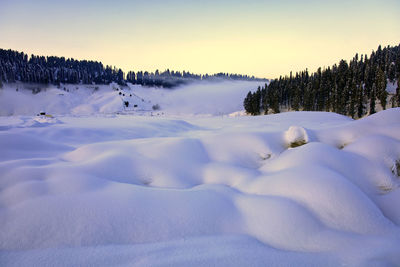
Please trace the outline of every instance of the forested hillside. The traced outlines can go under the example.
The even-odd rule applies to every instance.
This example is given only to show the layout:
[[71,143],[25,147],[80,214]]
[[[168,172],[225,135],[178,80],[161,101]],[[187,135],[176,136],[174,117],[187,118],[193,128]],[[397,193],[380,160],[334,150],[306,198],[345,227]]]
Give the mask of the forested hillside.
[[46,57],[33,55],[29,56],[22,52],[0,49],[0,87],[2,83],[12,83],[17,81],[29,83],[51,84],[58,85],[61,83],[74,84],[107,84],[114,82],[124,86],[127,82],[148,86],[156,86],[170,88],[189,83],[193,81],[219,79],[261,81],[266,79],[259,79],[252,76],[234,74],[220,73],[211,75],[205,74],[206,75],[193,74],[189,72],[171,71],[169,69],[163,72],[157,70],[154,73],[146,71],[129,71],[126,76],[122,70],[118,68],[109,66],[104,66],[101,62],[84,60],[67,59],[63,57],[50,56]]
[[[265,114],[270,112],[278,113],[282,110],[330,111],[357,118],[376,112],[376,106],[379,102],[383,109],[400,106],[400,91],[399,87],[400,65],[400,46],[382,48],[380,45],[370,56],[356,54],[350,62],[343,60],[331,67],[325,68],[319,68],[315,73],[309,73],[307,69],[301,72],[273,80],[253,93],[249,92],[244,101],[244,107],[247,113],[254,115]],[[390,97],[387,90],[388,83],[392,83],[392,87],[398,88]]]

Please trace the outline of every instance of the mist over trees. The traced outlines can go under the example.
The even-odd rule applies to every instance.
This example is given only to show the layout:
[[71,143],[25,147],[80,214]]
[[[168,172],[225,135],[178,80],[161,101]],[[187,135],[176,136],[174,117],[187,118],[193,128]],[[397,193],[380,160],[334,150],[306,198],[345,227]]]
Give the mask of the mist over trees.
[[202,80],[230,79],[237,80],[265,81],[252,76],[233,74],[221,73],[210,75],[199,75],[184,71],[183,72],[166,70],[165,72],[155,71],[154,73],[145,71],[130,71],[126,74],[119,68],[109,66],[105,66],[100,62],[83,60],[67,59],[63,57],[48,56],[48,57],[32,55],[29,57],[25,53],[12,50],[8,50],[0,49],[0,85],[3,83],[12,83],[18,81],[28,83],[50,84],[59,85],[62,83],[67,84],[107,84],[115,82],[121,85],[125,85],[129,83],[147,86],[156,86],[170,88],[195,81]]
[[[378,100],[383,109],[400,106],[400,91],[399,87],[400,75],[400,46],[382,48],[380,45],[377,50],[372,52],[370,56],[356,54],[350,62],[343,60],[331,67],[320,69],[313,73],[309,73],[307,69],[301,72],[287,76],[272,80],[263,87],[259,87],[255,92],[249,92],[243,102],[246,112],[252,115],[266,114],[270,112],[278,113],[282,110],[325,111],[330,111],[349,116],[353,118],[359,118],[367,114],[372,114],[376,112],[376,105]],[[387,82],[398,83],[395,95],[388,99]]]

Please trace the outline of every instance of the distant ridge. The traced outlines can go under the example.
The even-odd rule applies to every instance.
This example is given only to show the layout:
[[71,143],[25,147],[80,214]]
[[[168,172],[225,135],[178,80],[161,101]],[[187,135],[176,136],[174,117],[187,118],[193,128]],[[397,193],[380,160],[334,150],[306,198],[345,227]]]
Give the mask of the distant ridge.
[[254,81],[262,81],[267,80],[246,75],[222,73],[210,75],[206,74],[202,75],[183,71],[184,72],[165,70],[164,72],[156,71],[154,73],[146,71],[130,71],[126,74],[119,68],[108,66],[104,66],[100,61],[76,60],[72,58],[59,57],[55,56],[43,56],[31,55],[30,57],[25,53],[12,50],[0,49],[0,83],[12,83],[18,81],[30,83],[52,84],[57,85],[62,83],[75,84],[107,84],[114,82],[120,85],[126,85],[127,83],[138,84],[146,86],[156,86],[170,88],[200,80],[207,80],[224,79]]

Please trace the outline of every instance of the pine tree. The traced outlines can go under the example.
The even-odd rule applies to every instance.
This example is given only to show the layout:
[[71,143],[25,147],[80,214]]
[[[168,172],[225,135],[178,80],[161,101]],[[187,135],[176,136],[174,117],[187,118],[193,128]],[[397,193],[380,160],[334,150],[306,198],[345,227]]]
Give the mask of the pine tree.
[[349,93],[351,94],[350,98],[350,102],[348,110],[348,115],[350,115],[353,119],[355,116],[355,109],[357,97],[356,96],[356,88],[352,88],[354,89]]
[[258,89],[252,96],[251,102],[252,108],[252,115],[258,115],[260,114],[261,100],[261,89],[259,86]]
[[271,101],[272,101],[271,106],[272,110],[275,114],[280,113],[279,100],[279,95],[277,90],[276,89],[272,96]]
[[261,104],[261,108],[264,112],[264,115],[267,115],[268,113],[268,107],[266,99],[267,97],[267,91],[266,89],[268,86],[266,83],[264,88],[263,86],[261,89],[261,99],[260,97]]
[[388,71],[388,75],[387,75],[389,80],[392,82],[394,81],[396,74],[396,68],[394,62],[392,62],[389,67]]
[[400,73],[397,79],[397,82],[396,95],[395,95],[397,107],[400,107]]
[[253,114],[254,112],[253,113],[252,102],[252,95],[251,91],[249,91],[245,99],[244,98],[244,103],[243,103],[245,110],[248,114]]
[[365,98],[364,94],[363,85],[361,84],[359,84],[358,89],[358,97],[357,110],[357,114],[358,118],[360,118],[364,115],[365,105]]
[[379,68],[377,69],[376,78],[376,82],[377,96],[380,101],[381,105],[384,111],[386,109],[387,99],[388,94],[386,90],[387,82],[386,76],[384,72]]
[[294,88],[294,96],[293,100],[292,107],[295,111],[299,111],[300,107],[300,96],[299,87],[295,85]]
[[375,113],[376,113],[375,107],[376,103],[375,104],[376,92],[376,87],[375,83],[373,83],[371,93],[370,107],[370,111],[369,114],[371,115]]

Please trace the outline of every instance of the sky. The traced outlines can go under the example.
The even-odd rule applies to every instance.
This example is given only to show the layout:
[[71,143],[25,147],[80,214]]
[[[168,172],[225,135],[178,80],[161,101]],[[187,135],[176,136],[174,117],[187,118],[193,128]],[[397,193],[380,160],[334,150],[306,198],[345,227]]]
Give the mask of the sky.
[[330,66],[343,58],[349,60],[356,54],[369,54],[379,46],[398,45],[400,41],[400,0],[339,0],[335,1],[309,0],[298,1],[290,0],[230,0],[195,0],[148,0],[144,1],[132,0],[67,0],[0,0],[0,48],[22,51],[27,53],[47,56],[52,55],[101,61],[106,65],[112,65],[121,68],[126,72],[130,70],[146,70],[150,71],[167,69],[200,73],[215,73],[222,72],[246,74],[267,78],[274,78],[308,68],[313,72],[319,67]]

